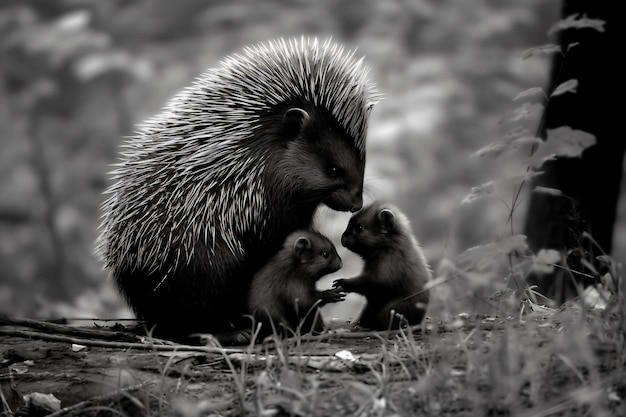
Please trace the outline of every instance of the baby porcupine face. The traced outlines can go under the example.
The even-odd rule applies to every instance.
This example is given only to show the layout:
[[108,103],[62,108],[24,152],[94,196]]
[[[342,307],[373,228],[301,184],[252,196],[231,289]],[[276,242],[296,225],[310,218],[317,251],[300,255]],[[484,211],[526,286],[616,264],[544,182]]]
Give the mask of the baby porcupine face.
[[354,145],[354,141],[327,111],[314,107],[306,109],[290,109],[285,116],[283,129],[296,137],[287,147],[286,157],[291,167],[290,172],[296,173],[306,189],[312,195],[321,196],[323,203],[333,210],[355,212],[362,207],[363,180],[365,163],[364,158]]
[[380,203],[375,202],[361,210],[352,216],[345,231],[342,235],[341,240],[342,245],[352,251],[360,255],[366,256],[372,252],[386,248],[397,231],[395,222],[396,220],[393,207],[388,207]]
[[311,277],[317,280],[323,276],[330,273],[335,272],[342,267],[342,261],[338,254],[334,245],[328,238],[316,232],[308,231],[305,233],[295,233],[296,238],[293,247],[293,252],[294,256],[303,268],[307,271],[306,275]]

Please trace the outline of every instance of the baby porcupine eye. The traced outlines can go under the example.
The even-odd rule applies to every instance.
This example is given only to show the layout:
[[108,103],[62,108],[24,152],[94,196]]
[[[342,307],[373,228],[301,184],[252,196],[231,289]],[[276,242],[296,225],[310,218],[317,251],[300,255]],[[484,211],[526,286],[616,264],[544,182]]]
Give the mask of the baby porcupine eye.
[[324,251],[322,254],[323,257],[325,258],[329,258],[330,254],[330,252],[328,251]]

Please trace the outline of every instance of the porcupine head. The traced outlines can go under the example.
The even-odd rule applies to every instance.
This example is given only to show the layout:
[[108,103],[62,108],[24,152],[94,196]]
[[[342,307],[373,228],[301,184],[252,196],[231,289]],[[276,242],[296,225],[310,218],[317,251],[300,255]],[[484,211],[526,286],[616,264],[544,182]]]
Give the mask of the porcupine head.
[[405,258],[413,260],[419,267],[420,272],[418,275],[428,277],[430,276],[429,268],[425,257],[418,242],[412,234],[409,220],[405,214],[394,205],[380,201],[374,201],[352,216],[341,238],[341,242],[343,246],[367,259],[383,256],[388,252],[406,253]]
[[[431,272],[426,258],[418,242],[412,233],[410,223],[406,215],[394,205],[379,201],[374,201],[352,216],[341,238],[342,245],[361,256],[365,262],[364,269],[367,273],[367,281],[373,279],[386,285],[391,285],[396,291],[409,293],[413,290],[422,291],[427,282],[431,279]],[[428,291],[418,298],[428,302]]]
[[322,203],[335,210],[355,211],[361,208],[365,157],[365,137],[369,114],[379,95],[367,78],[367,72],[361,61],[334,43],[302,38],[289,41],[281,40],[247,48],[243,53],[227,57],[174,97],[161,113],[145,122],[126,142],[104,205],[97,252],[115,279],[120,290],[137,315],[150,323],[169,323],[174,329],[183,321],[190,323],[202,315],[206,329],[218,329],[216,315],[230,319],[245,307],[245,288],[254,272],[278,250],[290,232],[310,226],[315,209]]
[[290,235],[286,241],[285,248],[292,251],[293,257],[299,268],[304,270],[303,276],[309,277],[315,282],[325,275],[338,271],[342,266],[342,261],[333,244],[329,239],[317,232],[309,231],[305,233],[297,232]]

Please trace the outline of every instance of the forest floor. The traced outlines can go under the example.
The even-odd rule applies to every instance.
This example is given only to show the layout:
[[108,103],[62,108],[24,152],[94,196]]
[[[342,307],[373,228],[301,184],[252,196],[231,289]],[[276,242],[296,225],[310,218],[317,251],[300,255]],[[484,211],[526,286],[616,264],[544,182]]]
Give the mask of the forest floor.
[[626,358],[623,319],[610,308],[601,311],[581,309],[577,304],[568,304],[560,309],[534,313],[515,318],[459,316],[445,322],[428,319],[421,326],[398,332],[372,333],[339,328],[323,335],[298,337],[255,345],[223,348],[179,345],[141,338],[125,331],[119,324],[113,327],[56,325],[0,316],[0,348],[1,416],[47,415],[114,416],[314,416],[589,416],[626,416]]

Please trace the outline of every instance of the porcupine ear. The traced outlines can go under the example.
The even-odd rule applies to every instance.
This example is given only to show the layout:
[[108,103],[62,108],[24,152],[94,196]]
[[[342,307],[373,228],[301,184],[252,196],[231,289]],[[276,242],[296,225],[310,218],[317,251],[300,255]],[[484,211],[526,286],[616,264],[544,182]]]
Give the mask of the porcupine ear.
[[306,251],[310,249],[311,245],[311,243],[309,239],[305,237],[299,237],[294,244],[294,254],[299,258],[297,259],[302,259],[305,252]]
[[389,209],[385,208],[378,213],[378,217],[381,223],[383,233],[388,233],[394,229],[395,221],[395,216],[393,212]]
[[282,125],[282,131],[286,138],[293,139],[297,137],[303,126],[310,118],[309,114],[304,110],[300,108],[289,108],[283,116]]

